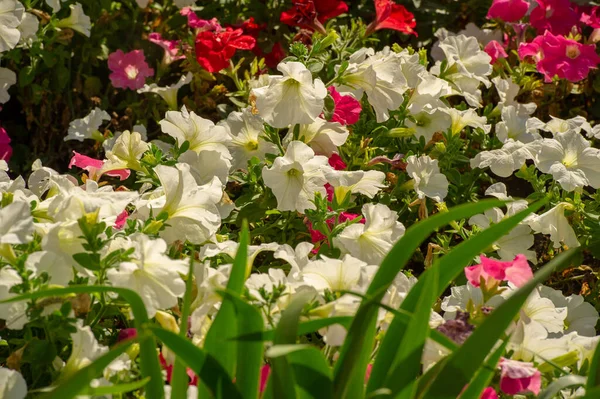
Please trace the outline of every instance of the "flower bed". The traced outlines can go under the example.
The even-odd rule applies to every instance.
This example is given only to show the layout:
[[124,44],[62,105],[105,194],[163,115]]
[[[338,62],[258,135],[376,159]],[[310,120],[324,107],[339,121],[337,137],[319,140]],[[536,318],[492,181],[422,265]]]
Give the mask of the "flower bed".
[[79,2],[58,0],[0,0],[0,337],[0,398],[50,397],[243,398],[501,398],[521,395],[545,398],[599,397],[600,390],[597,324],[600,215],[599,83],[600,8],[561,0],[519,0],[420,2],[315,0],[206,2],[157,0]]

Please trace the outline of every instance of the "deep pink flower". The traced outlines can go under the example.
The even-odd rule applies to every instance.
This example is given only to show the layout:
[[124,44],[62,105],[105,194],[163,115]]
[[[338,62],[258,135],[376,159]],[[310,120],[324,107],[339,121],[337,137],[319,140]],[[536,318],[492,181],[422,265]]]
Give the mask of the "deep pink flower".
[[119,230],[123,228],[128,218],[129,214],[126,210],[123,210],[117,217],[115,221],[114,227]]
[[523,362],[502,358],[499,363],[499,366],[501,370],[501,376],[500,387],[503,392],[509,395],[532,393],[535,395],[539,394],[541,387],[541,372],[530,363]]
[[566,35],[570,33],[573,26],[577,25],[579,21],[579,16],[569,0],[536,0],[537,5],[532,11],[530,15],[530,24],[537,29],[538,33],[543,34],[546,30],[558,35]]
[[174,61],[182,59],[185,59],[185,55],[181,54],[180,47],[180,40],[171,40],[163,39],[160,33],[153,32],[148,35],[148,40],[157,45],[163,48],[165,52],[163,58],[166,65],[170,64]]
[[339,154],[334,153],[329,157],[328,161],[329,165],[335,169],[336,170],[343,170],[347,168],[347,166],[342,159]]
[[195,45],[196,55],[196,59],[203,68],[212,73],[217,72],[224,69],[230,65],[229,61],[234,55],[237,50],[251,50],[256,44],[256,39],[248,35],[243,35],[243,29],[232,30],[231,28],[226,28],[226,30],[219,32],[202,31],[196,37]]
[[563,36],[556,36],[547,31],[543,36],[538,36],[532,43],[526,44],[522,44],[518,51],[521,58],[532,57],[537,63],[537,67],[538,71],[544,74],[546,82],[550,82],[555,75],[562,79],[566,79],[572,82],[577,82],[587,77],[590,70],[596,68],[600,62],[600,58],[596,53],[596,46],[592,44],[588,45],[583,44],[571,39],[568,39]]
[[350,95],[342,95],[332,86],[327,89],[335,104],[334,111],[331,121],[339,123],[343,125],[350,125],[356,123],[359,119],[362,108],[360,102]]
[[367,28],[366,35],[368,35],[380,29],[392,29],[407,34],[411,34],[418,36],[416,31],[414,29],[416,26],[416,21],[413,14],[407,10],[404,6],[397,4],[392,0],[375,0],[376,18]]
[[137,330],[134,328],[126,328],[119,331],[117,339],[117,343],[124,340],[133,338],[137,336]]
[[522,286],[532,278],[533,274],[526,258],[524,255],[517,255],[513,261],[506,262],[488,258],[480,255],[481,264],[465,267],[465,274],[469,282],[476,287],[480,286],[481,279],[485,281],[485,286],[489,288],[499,281],[507,281],[512,283],[518,287]]
[[188,21],[188,27],[195,29],[199,29],[203,31],[219,31],[223,30],[223,29],[216,18],[212,18],[211,20],[205,20],[201,19],[192,11],[190,7],[185,7],[180,10],[180,14],[187,17]]
[[10,144],[11,140],[7,132],[4,128],[0,127],[0,159],[8,162],[10,159],[12,155],[13,150]]
[[515,22],[523,18],[529,9],[529,3],[525,0],[494,0],[488,12],[487,17],[489,19],[499,19],[505,22]]
[[589,13],[584,12],[581,14],[580,21],[581,22],[595,29],[600,28],[600,6],[596,6],[591,9]]
[[[85,170],[89,173],[89,178],[97,181],[101,176],[99,173],[103,165],[103,161],[86,156],[73,151],[73,156],[68,166],[70,170],[74,166],[78,167]],[[122,169],[120,170],[114,170],[106,173],[106,175],[113,177],[119,177],[120,181],[125,180],[130,176],[130,171],[127,169]]]
[[119,88],[128,88],[132,90],[140,89],[144,86],[146,77],[152,77],[155,71],[146,64],[143,50],[134,50],[125,54],[119,49],[108,56],[108,67],[112,72],[109,76],[114,87]]
[[494,64],[499,58],[506,58],[508,55],[505,50],[503,46],[497,40],[492,40],[485,46],[484,50],[491,58],[490,64]]
[[498,399],[499,397],[497,393],[493,387],[487,387],[482,393],[482,394],[480,397],[480,399]]
[[271,370],[270,365],[266,364],[262,366],[260,375],[260,379],[259,392],[263,393],[266,387],[267,382],[271,372]]

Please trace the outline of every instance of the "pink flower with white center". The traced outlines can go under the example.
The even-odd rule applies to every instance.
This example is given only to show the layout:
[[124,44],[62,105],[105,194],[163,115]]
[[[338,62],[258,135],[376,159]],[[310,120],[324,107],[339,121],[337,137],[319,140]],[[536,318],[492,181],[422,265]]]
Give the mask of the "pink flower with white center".
[[125,54],[119,49],[108,56],[108,67],[112,72],[109,76],[114,87],[119,88],[128,88],[132,90],[140,89],[144,86],[146,77],[152,77],[155,71],[146,64],[143,50],[134,50]]
[[491,58],[490,64],[494,64],[498,59],[502,58],[506,58],[508,55],[505,50],[503,46],[497,40],[492,40],[485,46],[484,50]]
[[538,33],[542,34],[548,31],[558,35],[566,35],[570,33],[572,28],[578,24],[579,20],[579,16],[573,7],[570,0],[536,0],[537,5],[532,11],[530,15],[530,24],[537,29]]
[[509,395],[532,393],[535,395],[539,394],[541,387],[541,374],[539,370],[534,367],[532,363],[523,362],[502,358],[500,361],[499,366],[501,370],[501,376],[500,387],[503,392]]
[[489,19],[499,19],[505,22],[515,22],[523,18],[529,9],[529,3],[525,0],[494,0],[488,12],[487,17]]
[[216,18],[212,18],[211,20],[205,20],[201,19],[192,11],[190,7],[185,7],[180,10],[180,15],[187,16],[188,22],[188,26],[194,29],[198,29],[201,31],[212,31],[219,32],[223,30],[222,26],[221,26]]
[[360,102],[350,95],[342,95],[332,86],[328,88],[329,94],[332,98],[335,104],[334,111],[331,121],[333,122],[337,122],[343,125],[350,125],[356,123],[359,119],[362,108]]
[[516,256],[513,261],[506,262],[488,258],[482,255],[480,258],[481,264],[465,267],[465,274],[469,282],[475,287],[479,287],[482,279],[486,288],[490,288],[501,281],[508,281],[518,287],[522,286],[532,278],[533,274],[525,255],[520,254]]
[[157,45],[163,48],[165,52],[164,54],[163,61],[165,65],[168,65],[175,61],[182,59],[185,59],[185,55],[181,54],[180,44],[180,40],[171,40],[163,39],[160,33],[153,32],[148,35],[148,40]]
[[[89,178],[93,180],[97,181],[101,178],[100,170],[104,163],[104,161],[92,158],[78,153],[73,150],[73,156],[68,166],[70,170],[74,166],[78,167],[85,170],[89,173]],[[130,171],[127,169],[120,169],[107,172],[106,175],[113,177],[118,177],[122,181],[127,179],[130,175]]]

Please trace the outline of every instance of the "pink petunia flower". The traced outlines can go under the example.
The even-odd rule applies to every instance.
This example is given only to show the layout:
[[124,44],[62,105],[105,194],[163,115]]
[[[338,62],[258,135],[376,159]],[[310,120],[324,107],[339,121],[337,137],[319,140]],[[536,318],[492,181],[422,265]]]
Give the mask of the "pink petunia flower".
[[534,276],[525,256],[520,254],[516,256],[513,261],[506,262],[488,258],[484,256],[480,256],[481,264],[465,267],[465,274],[469,282],[475,287],[479,287],[482,279],[483,279],[486,288],[490,288],[495,284],[501,281],[507,281],[512,283],[518,287],[522,286]]
[[188,21],[188,25],[190,28],[197,29],[201,31],[214,31],[218,32],[224,30],[215,17],[210,20],[205,20],[201,19],[192,11],[190,7],[185,7],[180,10],[180,14],[187,17]]
[[327,89],[335,104],[334,111],[331,121],[339,123],[343,125],[350,125],[356,123],[359,119],[362,108],[360,102],[350,95],[342,95],[332,86]]
[[[85,170],[89,173],[89,178],[93,180],[98,181],[101,176],[100,171],[104,163],[102,160],[95,159],[78,153],[73,150],[73,156],[68,166],[70,170],[74,166],[78,167]],[[121,169],[119,170],[114,170],[106,173],[106,175],[113,177],[118,177],[122,181],[127,179],[130,175],[130,171],[127,169]]]
[[329,165],[335,169],[336,170],[343,170],[347,168],[347,166],[340,156],[340,155],[334,153],[329,157],[328,161]]
[[539,36],[531,43],[523,45],[519,48],[519,54],[521,58],[532,57],[537,61],[537,67],[538,71],[544,74],[546,82],[550,82],[554,76],[574,82],[578,82],[587,77],[591,69],[595,69],[600,62],[600,57],[596,53],[596,45],[586,45],[571,39],[568,39],[563,36],[556,36],[547,31],[543,36]]
[[530,15],[530,24],[541,34],[548,31],[558,35],[565,35],[569,34],[572,28],[578,24],[579,20],[579,15],[573,7],[570,0],[536,0],[537,5],[532,11]]
[[485,46],[484,50],[491,58],[490,64],[494,64],[498,59],[509,57],[505,50],[503,46],[497,40],[492,40]]
[[8,162],[10,159],[12,155],[13,150],[10,144],[11,140],[7,132],[4,128],[0,127],[0,159]]
[[529,3],[525,0],[494,0],[488,11],[487,18],[490,19],[499,19],[505,22],[515,22],[523,18],[529,9]]
[[151,42],[163,48],[165,52],[163,58],[165,65],[168,65],[175,61],[182,59],[185,59],[185,55],[181,54],[180,47],[180,40],[171,40],[163,39],[160,33],[153,32],[149,34],[148,39]]
[[480,397],[480,399],[499,399],[499,397],[497,393],[493,387],[487,387],[482,393],[482,394]]
[[119,49],[108,56],[108,67],[112,72],[109,76],[114,87],[119,88],[128,88],[132,90],[140,89],[144,86],[146,77],[152,77],[155,71],[146,64],[143,50],[134,50],[125,54]]
[[503,392],[509,395],[513,395],[531,393],[538,395],[541,388],[541,374],[539,370],[534,367],[532,363],[523,362],[502,358],[499,364],[501,371],[500,387]]
[[122,229],[125,225],[128,218],[129,214],[126,210],[123,210],[117,217],[115,221],[114,227],[117,229]]
[[598,6],[594,6],[596,7],[591,8],[589,14],[585,12],[582,13],[580,18],[580,22],[593,28],[596,29],[600,28],[600,7]]

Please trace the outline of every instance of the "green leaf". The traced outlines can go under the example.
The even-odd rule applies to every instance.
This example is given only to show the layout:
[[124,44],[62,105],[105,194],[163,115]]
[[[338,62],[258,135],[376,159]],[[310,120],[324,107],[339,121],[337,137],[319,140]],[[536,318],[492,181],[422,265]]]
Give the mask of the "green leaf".
[[495,374],[498,363],[503,354],[508,343],[508,339],[506,339],[488,358],[485,362],[485,365],[479,369],[467,387],[460,396],[459,399],[479,398],[485,389],[485,388],[489,386]]
[[[353,320],[342,348],[334,372],[334,394],[335,398],[360,397],[363,391],[363,379],[373,346],[375,335],[378,309],[376,305],[363,300]],[[485,200],[480,202],[457,206],[448,212],[437,214],[410,227],[405,234],[394,246],[383,261],[368,289],[366,295],[372,297],[373,303],[379,303],[399,272],[411,258],[414,252],[429,235],[438,228],[455,220],[469,217],[493,207],[502,206],[505,202],[497,200]]]
[[563,376],[555,380],[547,386],[547,388],[539,394],[538,399],[550,399],[554,398],[558,395],[561,390],[573,387],[577,387],[586,385],[586,377],[577,375],[566,375],[568,376]]
[[[204,348],[207,354],[212,355],[222,366],[230,376],[234,376],[237,356],[237,342],[230,339],[237,335],[236,309],[232,301],[228,298],[224,298],[207,334],[205,339]],[[242,293],[246,276],[246,272],[248,260],[248,250],[249,236],[247,223],[244,221],[241,232],[240,239],[240,243],[232,267],[227,286],[227,291],[238,296]]]
[[85,253],[78,253],[73,255],[74,260],[80,265],[85,268],[90,270],[97,271],[101,270],[100,263],[100,255],[96,253],[95,254]]
[[[424,279],[427,274],[433,273],[435,269],[439,270],[439,281],[436,294],[438,297],[455,278],[463,272],[465,266],[469,264],[473,258],[481,253],[493,243],[506,234],[532,212],[534,212],[546,203],[546,199],[535,204],[507,219],[486,229],[477,235],[461,243],[435,263],[434,266],[424,272],[415,286],[411,289],[399,309],[412,314],[419,302],[419,298],[424,288]],[[406,324],[396,317],[392,321],[381,344],[379,354],[375,360],[370,379],[367,386],[367,393],[381,387],[394,361],[398,348],[397,336],[403,336]]]
[[421,292],[420,298],[414,314],[411,319],[406,325],[405,333],[401,337],[397,337],[399,344],[399,349],[395,356],[396,360],[392,370],[388,375],[385,386],[391,390],[395,397],[399,399],[403,398],[408,399],[412,397],[412,387],[421,370],[421,361],[423,349],[426,341],[430,334],[429,322],[431,314],[431,310],[437,298],[438,269],[434,268],[432,273],[428,273],[425,277],[424,288]]
[[293,370],[296,382],[296,392],[299,398],[312,399],[328,399],[333,398],[333,391],[332,370],[320,350],[314,347],[310,346],[299,351],[289,352],[288,360]]
[[138,390],[142,388],[150,381],[150,377],[148,377],[141,380],[132,382],[114,385],[106,386],[100,386],[94,388],[90,387],[82,393],[82,395],[95,396],[112,395],[117,394],[121,394]]
[[193,370],[200,379],[215,397],[220,397],[235,399],[242,399],[241,395],[232,381],[232,377],[228,374],[226,369],[211,355],[196,346],[187,339],[180,336],[168,330],[155,326],[150,326],[149,329],[188,367]]
[[132,343],[138,340],[139,336],[129,340],[123,341],[112,349],[95,360],[90,364],[80,369],[71,375],[71,377],[62,382],[51,392],[43,397],[47,399],[66,399],[75,398],[88,388],[91,381],[101,376],[105,368],[114,360],[126,351]]
[[505,332],[508,327],[518,313],[530,294],[536,286],[545,280],[560,266],[568,265],[578,252],[575,248],[560,254],[535,274],[534,278],[512,294],[505,302],[498,306],[458,349],[450,355],[448,361],[434,382],[426,393],[425,398],[448,399],[454,399],[470,381],[473,376],[483,363],[493,347]]
[[[48,289],[32,293],[16,296],[0,302],[1,303],[7,303],[38,299],[48,297],[59,297],[73,294],[86,293],[105,293],[112,292],[117,294],[128,302],[134,317],[135,324],[138,334],[142,334],[149,321],[145,306],[140,296],[134,291],[125,288],[102,286],[89,286],[72,286],[65,288]],[[164,397],[164,390],[162,372],[156,352],[156,342],[153,336],[149,336],[140,340],[140,363],[141,373],[143,377],[149,377],[150,381],[146,387],[146,395],[148,399],[156,399]]]
[[[352,320],[352,316],[335,316],[326,318],[313,320],[302,322],[298,325],[298,336],[306,335],[335,324],[339,324],[347,328],[350,324]],[[273,341],[275,334],[275,330],[267,330],[259,332],[254,332],[241,334],[235,337],[231,338],[232,340],[243,341]]]
[[600,345],[597,345],[596,349],[595,349],[593,357],[592,357],[589,370],[587,374],[588,374],[586,386],[585,385],[586,392],[592,390],[593,388],[600,387]]
[[271,347],[265,352],[265,356],[272,358],[276,358],[288,355],[288,354],[303,350],[311,346],[307,344],[283,344],[281,345],[275,345]]

